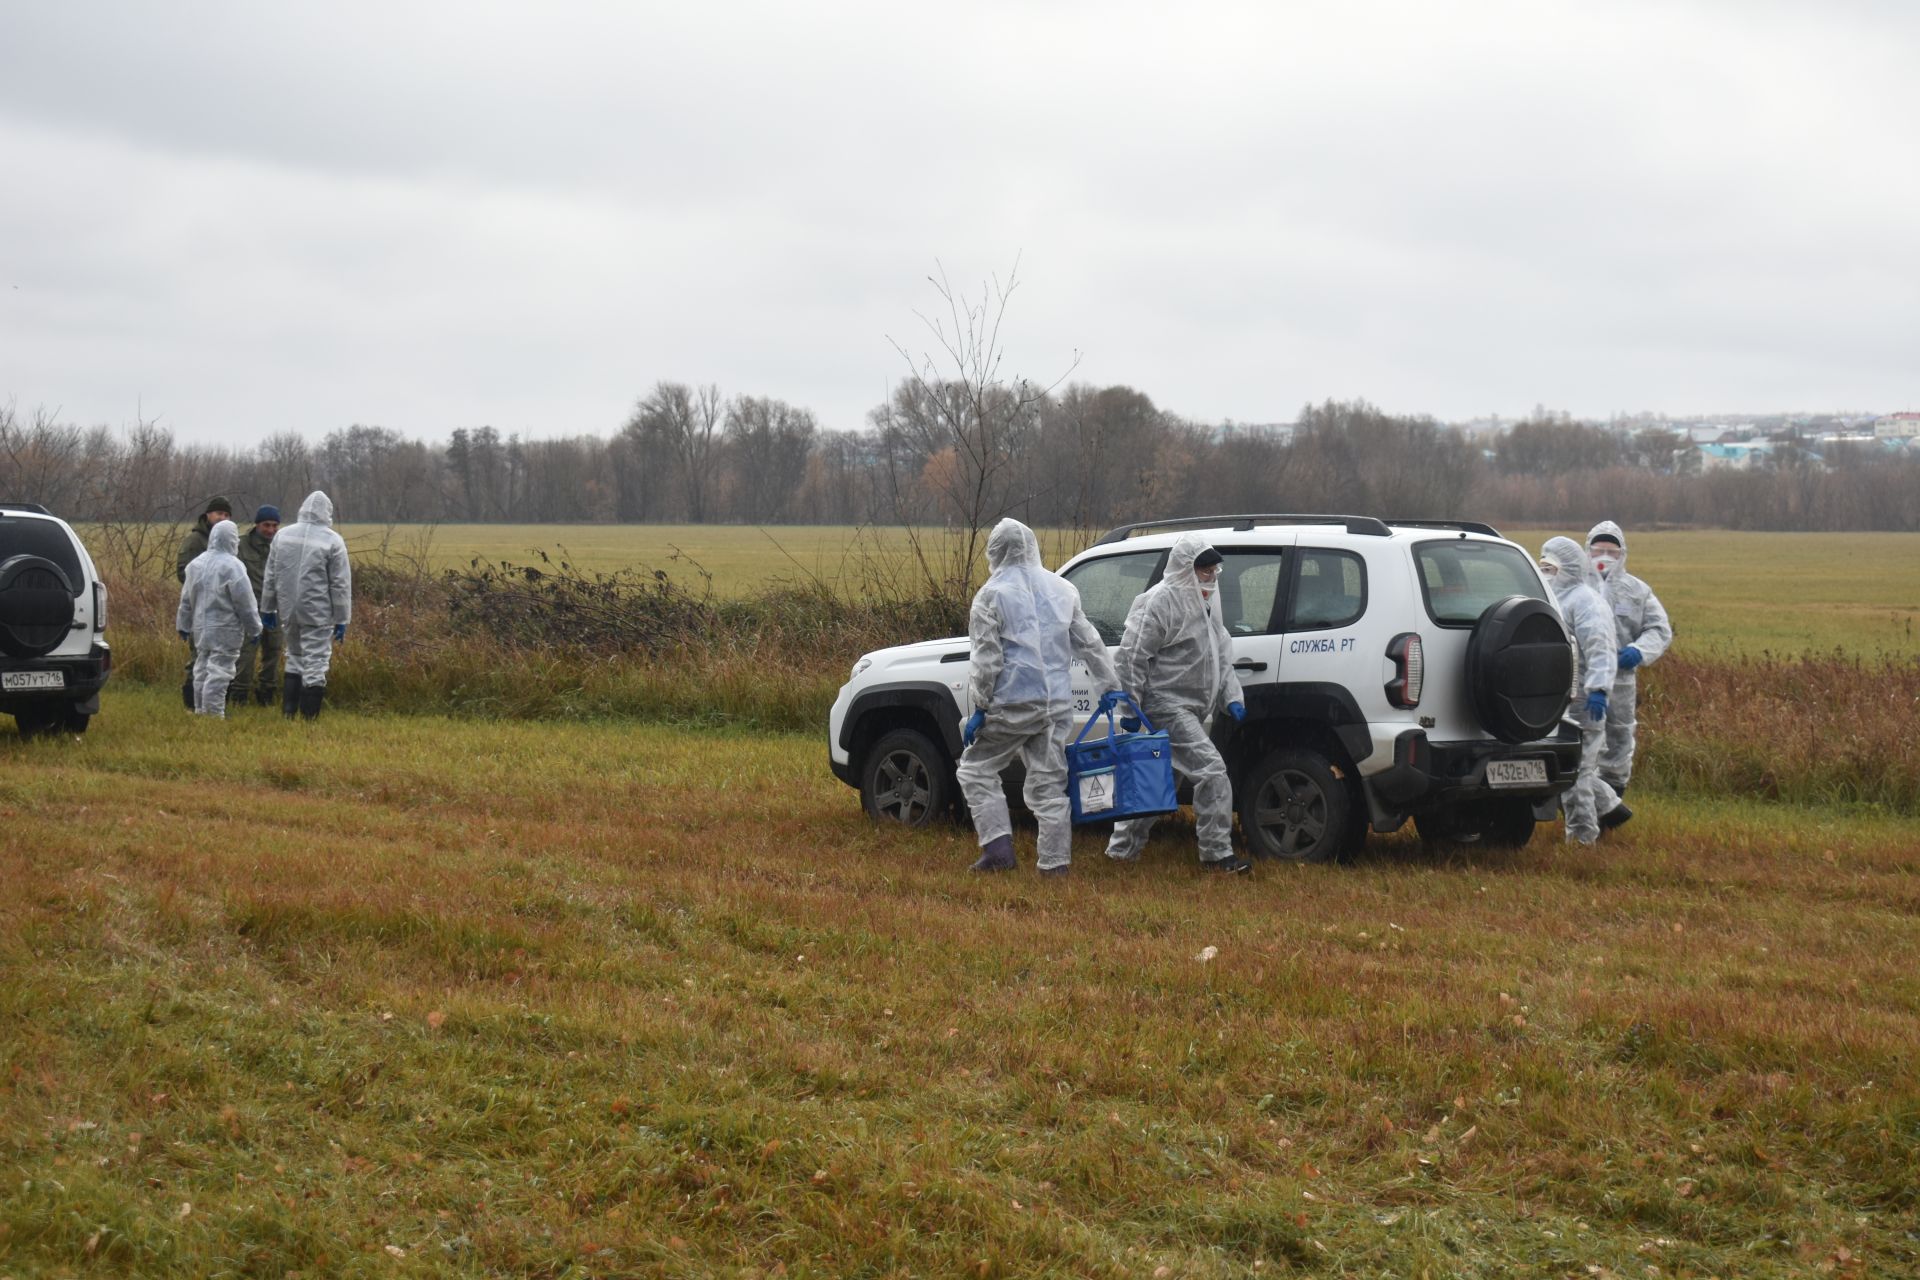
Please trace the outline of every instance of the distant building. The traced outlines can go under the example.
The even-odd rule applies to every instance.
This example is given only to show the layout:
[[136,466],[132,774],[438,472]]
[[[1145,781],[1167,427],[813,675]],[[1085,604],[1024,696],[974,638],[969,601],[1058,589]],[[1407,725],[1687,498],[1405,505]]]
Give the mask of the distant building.
[[1772,441],[1743,441],[1724,438],[1717,442],[1697,445],[1704,470],[1733,469],[1748,469],[1771,455],[1775,447]]
[[1914,440],[1920,437],[1920,412],[1898,412],[1878,418],[1874,423],[1873,432],[1875,437],[1885,440]]

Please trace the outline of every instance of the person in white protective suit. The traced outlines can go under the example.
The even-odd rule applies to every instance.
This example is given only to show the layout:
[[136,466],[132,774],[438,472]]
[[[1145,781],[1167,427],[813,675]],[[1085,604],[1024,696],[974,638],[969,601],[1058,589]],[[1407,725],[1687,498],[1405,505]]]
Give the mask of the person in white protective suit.
[[1567,718],[1581,733],[1582,752],[1575,783],[1563,798],[1566,840],[1594,844],[1603,827],[1617,826],[1625,818],[1615,811],[1624,808],[1599,774],[1606,736],[1607,703],[1617,669],[1615,629],[1590,560],[1580,546],[1568,537],[1553,537],[1543,545],[1539,563],[1543,575],[1555,595],[1573,637],[1576,658]]
[[1064,749],[1072,731],[1072,660],[1084,660],[1105,708],[1118,685],[1103,641],[1086,616],[1076,587],[1043,567],[1035,534],[1020,521],[1003,518],[988,535],[986,551],[990,574],[972,601],[969,618],[971,715],[963,726],[964,749],[956,773],[983,849],[973,871],[1010,870],[1016,865],[1001,772],[1017,757],[1025,768],[1024,796],[1038,823],[1037,868],[1042,874],[1064,875],[1071,861],[1071,816]]
[[1669,649],[1674,635],[1669,615],[1645,581],[1627,572],[1627,549],[1623,529],[1612,520],[1596,523],[1587,538],[1588,553],[1604,583],[1603,595],[1609,605],[1617,633],[1618,672],[1608,702],[1606,746],[1600,762],[1600,775],[1623,800],[1630,782],[1636,746],[1638,669],[1656,661]]
[[[1138,701],[1155,728],[1167,731],[1175,770],[1191,779],[1200,859],[1205,869],[1235,873],[1249,872],[1252,864],[1234,854],[1231,844],[1232,794],[1226,763],[1208,735],[1207,722],[1218,710],[1244,720],[1243,692],[1233,668],[1232,646],[1213,592],[1221,557],[1200,534],[1188,533],[1175,539],[1161,581],[1133,600],[1115,663],[1120,682]],[[1117,822],[1106,851],[1109,858],[1128,861],[1138,858],[1157,819],[1144,817]]]
[[324,491],[315,490],[302,502],[296,523],[282,527],[274,538],[263,576],[261,611],[265,627],[284,629],[286,661],[283,683],[283,714],[291,719],[297,711],[305,719],[317,718],[324,702],[333,645],[343,640],[351,617],[351,572],[346,543],[332,528],[333,504]]
[[210,528],[207,549],[186,564],[176,619],[176,629],[193,647],[192,683],[195,713],[224,719],[226,699],[244,643],[260,635],[263,627],[245,565],[238,557],[239,533],[233,521],[222,519]]

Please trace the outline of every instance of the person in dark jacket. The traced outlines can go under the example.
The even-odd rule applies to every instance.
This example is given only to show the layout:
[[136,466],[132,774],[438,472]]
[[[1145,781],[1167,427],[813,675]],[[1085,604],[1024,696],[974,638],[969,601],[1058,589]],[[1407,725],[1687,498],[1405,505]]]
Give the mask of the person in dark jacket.
[[[232,503],[226,496],[212,496],[208,501],[201,514],[184,537],[177,555],[176,570],[177,580],[184,584],[188,565],[208,549],[210,531],[215,524],[231,517]],[[191,638],[187,642],[188,652],[182,688],[183,700],[188,711],[195,711],[194,678],[195,655]]]
[[[276,629],[248,639],[242,649],[232,687],[235,692],[228,701],[244,704],[250,689],[254,703],[261,706],[271,706],[281,691],[280,662],[282,633]],[[269,504],[258,507],[251,529],[240,539],[238,555],[245,567],[257,602],[263,597],[263,574],[273,538],[280,526],[280,514],[277,507]]]

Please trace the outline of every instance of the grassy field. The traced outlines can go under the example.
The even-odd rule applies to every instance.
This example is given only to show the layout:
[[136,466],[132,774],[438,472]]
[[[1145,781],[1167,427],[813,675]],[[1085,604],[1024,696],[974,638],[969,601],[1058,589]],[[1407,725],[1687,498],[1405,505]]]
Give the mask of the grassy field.
[[222,724],[185,718],[170,691],[126,685],[86,739],[0,745],[0,1275],[1033,1276],[1909,1276],[1918,1272],[1920,892],[1912,821],[1636,787],[1636,822],[1592,851],[1566,850],[1545,831],[1521,854],[1477,858],[1381,839],[1349,867],[1275,868],[1225,884],[1194,869],[1191,827],[1172,826],[1137,867],[1110,866],[1082,835],[1072,880],[969,879],[965,832],[876,830],[825,768],[819,739],[606,724],[496,723],[331,712],[311,728],[259,712]]
[[[1788,534],[1679,531],[1630,534],[1630,568],[1650,582],[1680,622],[1680,648],[1696,654],[1844,650],[1865,655],[1920,653],[1920,534]],[[343,526],[362,555],[381,547],[443,567],[463,565],[476,556],[525,564],[539,550],[589,569],[658,568],[697,583],[704,568],[719,595],[747,595],[773,581],[813,577],[838,586],[858,586],[873,568],[897,569],[909,554],[900,530],[829,527],[445,525],[433,526]],[[1047,536],[1047,563],[1057,564],[1086,545],[1087,536],[1055,531]],[[1558,530],[1502,530],[1532,552]]]

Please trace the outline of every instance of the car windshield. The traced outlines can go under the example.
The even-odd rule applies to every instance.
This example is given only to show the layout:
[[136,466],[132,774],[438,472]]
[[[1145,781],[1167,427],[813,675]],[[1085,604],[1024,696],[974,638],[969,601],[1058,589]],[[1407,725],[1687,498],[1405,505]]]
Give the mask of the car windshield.
[[1414,548],[1425,602],[1432,620],[1444,626],[1472,626],[1488,605],[1515,594],[1545,601],[1548,597],[1527,555],[1510,544],[1456,539],[1422,542]]
[[76,598],[86,590],[86,579],[74,543],[62,526],[51,520],[0,514],[0,563],[22,554],[41,557],[57,565],[66,575],[71,589]]

